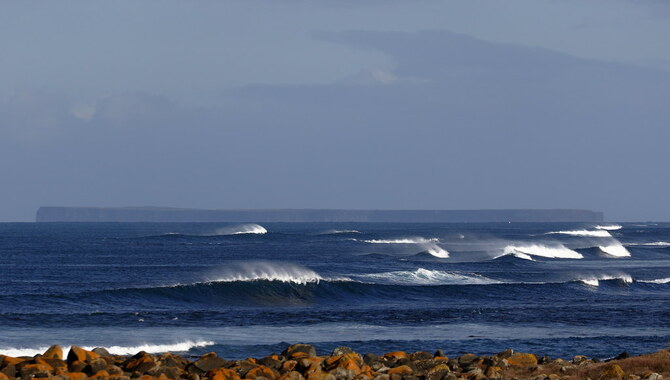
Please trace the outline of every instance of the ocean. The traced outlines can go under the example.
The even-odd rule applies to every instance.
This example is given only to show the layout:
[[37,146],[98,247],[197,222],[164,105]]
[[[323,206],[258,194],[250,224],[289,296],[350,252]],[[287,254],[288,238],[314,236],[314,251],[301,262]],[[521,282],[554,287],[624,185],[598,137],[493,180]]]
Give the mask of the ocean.
[[603,359],[622,353],[639,354],[666,348],[670,340],[670,223],[631,223],[609,224],[577,223],[476,223],[470,224],[296,223],[238,224],[216,223],[0,223],[0,353],[16,356],[39,354],[52,344],[104,347],[117,354],[169,351],[186,355],[199,355],[212,351],[227,359],[264,356],[282,351],[289,343],[313,343],[321,355],[346,345],[359,352],[432,351],[442,348],[449,357],[469,352],[485,356],[508,349],[570,359],[576,353]]

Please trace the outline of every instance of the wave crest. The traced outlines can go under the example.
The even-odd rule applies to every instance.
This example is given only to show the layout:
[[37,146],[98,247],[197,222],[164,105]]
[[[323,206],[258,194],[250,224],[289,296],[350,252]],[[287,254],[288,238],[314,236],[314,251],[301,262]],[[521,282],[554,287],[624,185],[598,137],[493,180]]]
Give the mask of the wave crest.
[[613,244],[612,244],[604,246],[599,246],[599,249],[604,253],[610,256],[617,257],[630,257],[631,255],[629,251],[622,245],[617,243]]
[[266,234],[267,230],[261,225],[251,223],[253,224],[245,224],[233,226],[224,227],[216,230],[214,235],[219,236],[233,235],[248,234]]
[[545,234],[559,234],[572,236],[587,237],[613,237],[606,229],[600,229],[596,230],[576,230],[554,231]]
[[500,282],[475,273],[466,273],[434,270],[430,270],[422,268],[419,268],[413,271],[397,271],[360,275],[363,279],[376,281],[376,283],[399,285],[470,285],[493,284]]
[[225,268],[213,279],[208,282],[233,282],[237,281],[244,282],[264,280],[299,284],[316,283],[324,279],[316,272],[308,268],[293,264],[267,261],[252,261],[248,262],[236,262]]
[[513,245],[507,245],[503,250],[503,255],[515,255],[521,258],[527,258],[523,256],[538,256],[548,258],[578,259],[582,259],[583,255],[562,245],[558,245],[528,244],[517,244]]
[[577,281],[581,282],[587,285],[597,287],[600,285],[600,281],[614,280],[618,280],[630,285],[633,281],[632,277],[626,274],[621,274],[619,275],[606,275],[587,277],[578,279]]
[[[133,355],[141,351],[149,353],[178,352],[186,352],[193,348],[199,347],[203,347],[216,344],[215,342],[202,340],[198,341],[187,341],[175,343],[159,344],[144,344],[132,346],[112,346],[106,347],[111,354],[118,355]],[[0,348],[0,354],[14,357],[33,356],[44,353],[50,346],[38,346],[40,347],[24,348],[4,347]],[[86,350],[93,350],[96,346],[81,346]],[[60,345],[67,348],[70,344],[62,344]]]
[[377,239],[363,240],[363,242],[371,244],[422,244],[435,243],[439,243],[439,239],[433,238],[428,239],[420,237],[412,238],[388,239]]
[[603,230],[611,231],[612,230],[618,230],[622,228],[622,226],[617,224],[612,224],[610,225],[599,225],[595,227],[596,229]]

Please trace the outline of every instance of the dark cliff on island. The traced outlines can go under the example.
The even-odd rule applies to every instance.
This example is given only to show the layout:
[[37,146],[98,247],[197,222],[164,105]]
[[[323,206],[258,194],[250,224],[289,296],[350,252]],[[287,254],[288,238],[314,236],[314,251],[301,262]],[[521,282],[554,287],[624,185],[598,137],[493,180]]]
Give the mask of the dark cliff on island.
[[485,210],[354,210],[332,209],[239,209],[217,210],[147,207],[42,207],[37,211],[36,222],[258,222],[396,222],[419,223],[442,223],[515,222],[602,222],[604,217],[602,212],[574,209],[507,209]]

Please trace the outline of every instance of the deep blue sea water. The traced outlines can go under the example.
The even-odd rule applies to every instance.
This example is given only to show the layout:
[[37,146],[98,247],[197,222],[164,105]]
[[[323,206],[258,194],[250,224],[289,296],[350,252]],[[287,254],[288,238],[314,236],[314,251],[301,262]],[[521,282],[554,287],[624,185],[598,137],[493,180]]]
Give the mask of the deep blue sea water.
[[212,351],[230,359],[279,353],[288,343],[312,343],[323,354],[342,344],[361,352],[415,351],[443,349],[450,356],[464,353],[493,354],[506,348],[563,357],[584,354],[605,359],[626,350],[633,355],[663,349],[670,343],[670,224],[641,223],[603,224],[392,224],[338,223],[238,225],[221,223],[0,223],[0,354],[34,355],[52,344],[107,347],[119,354],[168,351],[196,355]]

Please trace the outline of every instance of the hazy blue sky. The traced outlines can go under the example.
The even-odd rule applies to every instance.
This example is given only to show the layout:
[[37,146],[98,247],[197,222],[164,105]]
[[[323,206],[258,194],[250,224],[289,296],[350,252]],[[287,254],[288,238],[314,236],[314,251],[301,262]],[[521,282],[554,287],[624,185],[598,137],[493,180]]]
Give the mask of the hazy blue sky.
[[0,1],[0,221],[31,221],[40,205],[87,206],[164,206],[210,208],[585,208],[604,211],[609,220],[670,220],[668,146],[670,135],[670,3],[665,1],[574,0],[478,1],[334,1],[79,1]]

